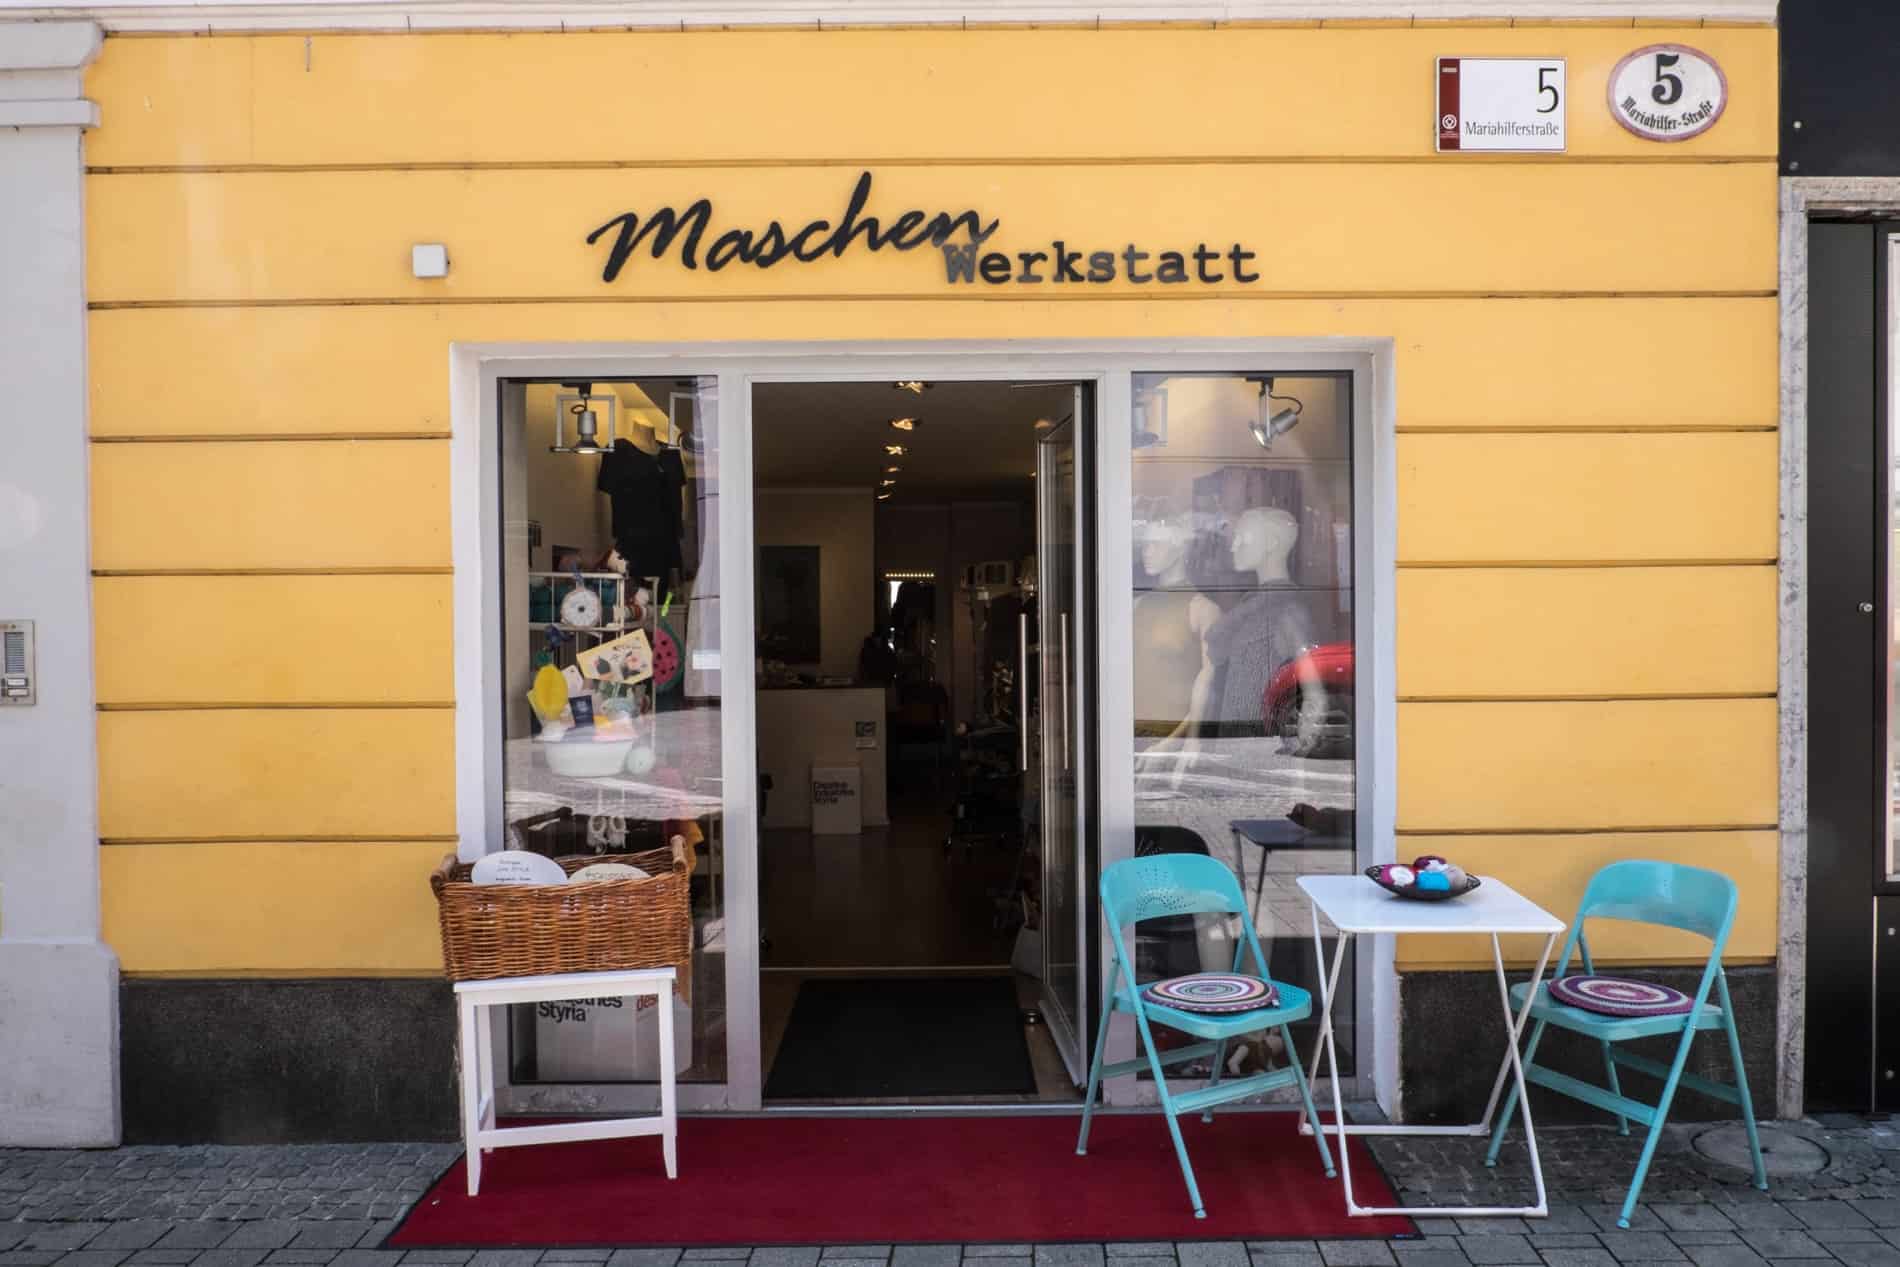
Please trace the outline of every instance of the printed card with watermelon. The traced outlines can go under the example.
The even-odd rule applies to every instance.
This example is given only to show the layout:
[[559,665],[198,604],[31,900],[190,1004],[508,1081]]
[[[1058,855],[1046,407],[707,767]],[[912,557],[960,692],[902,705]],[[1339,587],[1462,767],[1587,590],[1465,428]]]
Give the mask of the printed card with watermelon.
[[584,677],[616,684],[633,684],[646,681],[654,675],[654,652],[644,630],[636,630],[621,637],[578,653],[575,659]]

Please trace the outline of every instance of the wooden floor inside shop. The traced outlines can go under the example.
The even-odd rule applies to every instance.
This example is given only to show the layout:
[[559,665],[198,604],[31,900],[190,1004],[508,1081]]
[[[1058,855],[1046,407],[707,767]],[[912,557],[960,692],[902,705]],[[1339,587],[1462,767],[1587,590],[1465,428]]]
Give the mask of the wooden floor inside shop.
[[[930,796],[911,801],[892,795],[892,825],[848,836],[817,836],[802,830],[765,830],[760,839],[762,929],[761,1020],[764,1069],[768,1080],[802,984],[819,977],[1012,975],[1025,1017],[1039,1009],[1039,981],[1010,969],[1016,922],[997,918],[1008,899],[1020,857],[1018,846],[987,841],[945,847],[953,820]],[[1024,1034],[1037,1084],[1034,1095],[966,1097],[948,1096],[906,1097],[901,1103],[1074,1103],[1080,1099],[1045,1025],[1025,1022]],[[830,1103],[890,1104],[885,1098],[838,1095]]]

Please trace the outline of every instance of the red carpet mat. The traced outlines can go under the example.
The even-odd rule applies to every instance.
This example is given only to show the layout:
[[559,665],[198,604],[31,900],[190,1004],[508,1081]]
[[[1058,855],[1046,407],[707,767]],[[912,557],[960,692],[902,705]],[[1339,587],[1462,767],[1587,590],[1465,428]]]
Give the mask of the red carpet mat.
[[[1182,1122],[1208,1215],[1194,1219],[1163,1119],[1158,1113],[1097,1117],[1086,1158],[1074,1153],[1078,1116],[704,1117],[681,1120],[678,1180],[667,1181],[656,1137],[498,1149],[484,1159],[481,1195],[468,1198],[463,1160],[450,1167],[387,1242],[393,1248],[680,1246],[797,1244],[1219,1240],[1390,1236],[1416,1233],[1409,1218],[1348,1218],[1339,1183],[1325,1179],[1312,1139],[1298,1135],[1293,1114],[1230,1112],[1205,1125],[1193,1117]],[[1391,1188],[1363,1144],[1353,1141],[1354,1190],[1362,1204],[1393,1204]]]

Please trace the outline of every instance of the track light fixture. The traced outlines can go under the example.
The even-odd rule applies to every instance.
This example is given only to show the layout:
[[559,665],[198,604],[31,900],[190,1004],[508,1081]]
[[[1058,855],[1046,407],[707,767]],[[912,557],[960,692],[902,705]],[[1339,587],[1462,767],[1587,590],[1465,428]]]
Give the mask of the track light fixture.
[[[1247,376],[1258,385],[1259,395],[1255,416],[1248,424],[1250,433],[1262,449],[1271,451],[1275,439],[1291,430],[1298,424],[1303,408],[1303,402],[1291,396],[1275,395],[1273,376]],[[1280,409],[1273,408],[1274,402],[1282,402]]]

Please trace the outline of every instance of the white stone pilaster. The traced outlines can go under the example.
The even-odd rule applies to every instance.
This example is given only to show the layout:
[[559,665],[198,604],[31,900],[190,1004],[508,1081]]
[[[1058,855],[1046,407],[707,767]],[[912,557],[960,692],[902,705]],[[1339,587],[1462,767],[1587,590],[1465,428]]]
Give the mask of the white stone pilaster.
[[96,739],[90,596],[87,365],[83,133],[98,123],[98,107],[83,98],[82,71],[100,49],[100,29],[91,21],[0,22],[0,618],[36,622],[38,701],[33,707],[0,707],[0,1145],[89,1146],[117,1144],[119,1138],[118,959],[101,940]]

